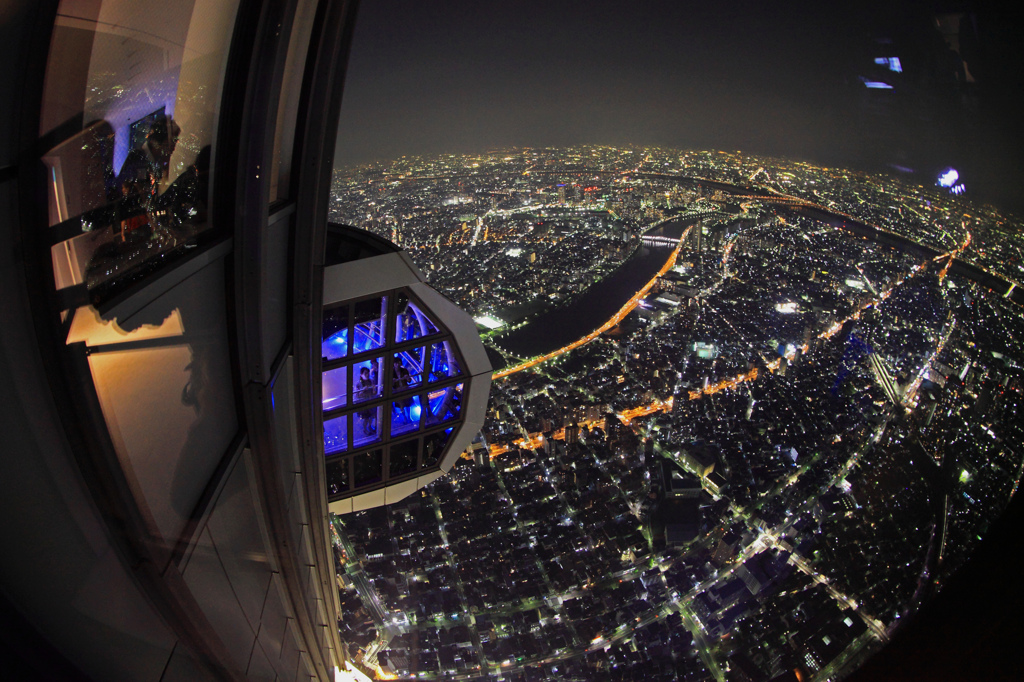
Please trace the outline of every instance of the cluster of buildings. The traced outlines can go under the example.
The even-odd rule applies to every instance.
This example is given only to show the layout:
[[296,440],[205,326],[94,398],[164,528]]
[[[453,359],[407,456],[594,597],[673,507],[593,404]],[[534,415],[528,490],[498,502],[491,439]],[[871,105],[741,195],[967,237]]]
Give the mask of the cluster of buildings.
[[[400,677],[526,679],[765,679],[828,676],[849,669],[878,646],[962,563],[1015,491],[1022,467],[1019,420],[1024,326],[1016,304],[930,259],[876,243],[779,206],[711,194],[720,188],[691,193],[682,209],[713,205],[688,231],[674,265],[632,312],[603,335],[555,359],[495,381],[481,435],[448,476],[398,504],[338,517],[347,589],[366,603],[381,605],[377,639],[363,647],[363,664]],[[730,155],[680,155],[690,172],[730,179],[751,164]],[[568,206],[575,195],[557,188],[577,177],[580,151],[567,153],[562,171],[547,177],[553,204]],[[518,179],[553,165],[547,152],[516,152],[504,177]],[[656,154],[601,149],[588,160],[603,171],[610,156],[651,165]],[[460,158],[380,171],[379,183],[400,171],[410,178],[467,160]],[[586,217],[581,217],[558,243],[585,243]],[[761,176],[798,178],[793,165],[763,165]],[[431,240],[462,230],[460,223],[424,227]],[[458,271],[488,248],[481,242],[450,266]],[[432,278],[430,249],[413,249],[410,254]],[[557,287],[564,272],[553,268],[536,281]],[[647,237],[670,209],[632,231]],[[650,239],[644,248],[672,250]],[[417,222],[402,227],[414,239]]]
[[[631,150],[596,148],[578,150],[566,157],[551,150],[527,151],[481,157],[447,156],[431,159],[404,159],[388,167],[374,165],[347,172],[336,172],[331,205],[331,221],[362,227],[387,238],[409,252],[434,285],[476,318],[488,317],[504,325],[515,325],[547,308],[572,298],[609,273],[640,245],[639,228],[687,209],[700,213],[715,211],[710,199],[716,192],[668,178],[643,178],[622,176],[624,165],[643,163],[643,156]],[[694,207],[694,201],[705,196],[710,200]]]

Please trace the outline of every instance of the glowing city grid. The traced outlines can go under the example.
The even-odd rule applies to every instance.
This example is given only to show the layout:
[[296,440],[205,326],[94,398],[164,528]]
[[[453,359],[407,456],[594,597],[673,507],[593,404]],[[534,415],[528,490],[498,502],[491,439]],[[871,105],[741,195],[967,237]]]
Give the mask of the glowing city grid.
[[[1017,489],[1022,467],[1020,408],[1024,329],[1016,284],[1024,275],[1019,222],[992,207],[971,204],[942,185],[914,186],[891,177],[733,153],[599,147],[500,151],[473,157],[408,158],[336,173],[331,220],[370,229],[406,249],[434,286],[475,317],[497,368],[485,429],[451,474],[399,504],[333,519],[335,542],[341,548],[342,632],[361,668],[383,679],[768,679],[788,671],[818,681],[847,674],[881,645],[960,566]],[[589,327],[578,321],[587,290],[639,263],[638,254],[653,254],[644,287],[618,292],[611,317]],[[541,328],[554,325],[574,340],[541,349]]]

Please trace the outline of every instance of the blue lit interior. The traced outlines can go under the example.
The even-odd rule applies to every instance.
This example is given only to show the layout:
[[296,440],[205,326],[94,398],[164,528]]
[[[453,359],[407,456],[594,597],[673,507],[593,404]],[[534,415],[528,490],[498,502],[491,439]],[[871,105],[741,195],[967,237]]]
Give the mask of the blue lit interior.
[[328,411],[343,406],[347,403],[347,392],[346,388],[347,378],[347,367],[341,367],[323,373],[322,378],[322,407],[324,411]]
[[348,330],[346,328],[339,331],[322,342],[322,356],[329,360],[341,358],[347,355],[348,347]]
[[422,383],[423,359],[425,353],[425,349],[421,347],[399,352],[394,355],[394,359],[398,360],[408,373],[407,381],[403,382],[398,378],[397,372],[397,368],[393,368],[393,391],[399,391],[418,386]]
[[[381,320],[355,325],[355,342],[353,346],[353,353],[357,354],[380,347],[384,344]],[[321,343],[323,356],[329,359],[334,359],[346,356],[348,352],[348,328],[339,331]]]
[[384,345],[384,334],[387,318],[386,312],[387,306],[387,296],[380,297],[356,303],[353,308],[354,324],[353,354],[381,347]]
[[948,168],[941,173],[937,181],[938,186],[949,188],[954,186],[959,178],[959,174],[958,171],[952,168]]
[[429,408],[431,415],[436,415],[439,410],[442,403],[446,396],[446,391],[443,389],[438,391],[434,391],[428,394]]
[[353,416],[353,434],[352,441],[353,447],[360,447],[368,444],[377,442],[381,440],[381,421],[382,411],[380,406],[356,411]]
[[883,66],[887,66],[890,71],[897,73],[903,73],[901,61],[898,57],[880,57],[874,59],[874,63]]
[[347,449],[347,415],[324,421],[324,442],[325,454],[332,454],[343,451]]
[[461,408],[462,383],[453,386],[433,391],[428,394],[428,405],[429,413],[427,417],[428,423],[437,423],[457,417]]
[[391,435],[396,436],[414,431],[418,429],[422,410],[421,411],[420,396],[409,396],[392,403],[391,428]]
[[403,311],[397,315],[395,330],[396,343],[398,343],[433,334],[438,332],[438,328],[415,304],[408,302]]
[[[361,402],[373,399],[381,395],[384,378],[381,369],[382,357],[376,357],[353,364],[352,369],[352,382],[353,402]],[[363,369],[366,369],[369,376],[369,381],[364,376]]]
[[[345,415],[324,421],[324,454],[334,455],[381,443],[392,438],[416,433],[423,424],[439,424],[459,417],[463,384],[437,389],[424,396],[414,392],[428,379],[435,382],[459,375],[462,371],[448,342],[439,340],[427,345],[390,352],[384,349],[388,317],[385,313],[388,297],[380,297],[336,309],[329,321],[325,318],[324,332],[330,335],[321,342],[324,360],[337,360],[378,350],[377,354],[322,372],[322,405],[325,412],[351,406]],[[402,343],[422,337],[438,334],[439,330],[427,314],[400,292],[395,323],[394,343]],[[432,466],[440,456],[453,428],[428,436],[424,441],[424,466]],[[388,402],[367,407],[358,404],[383,399]]]
[[460,371],[458,364],[450,352],[447,342],[433,344],[430,363],[431,366],[430,381],[438,381],[450,377],[458,375]]
[[363,323],[355,325],[355,340],[353,352],[357,354],[364,351],[381,347],[383,344],[382,320],[377,320],[367,323]]

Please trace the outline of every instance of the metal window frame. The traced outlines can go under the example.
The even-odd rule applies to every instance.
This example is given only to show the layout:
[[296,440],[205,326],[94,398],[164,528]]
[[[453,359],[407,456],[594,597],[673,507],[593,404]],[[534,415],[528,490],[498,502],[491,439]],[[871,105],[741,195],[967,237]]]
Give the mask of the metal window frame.
[[[344,418],[346,449],[330,453],[324,452],[325,486],[328,503],[405,481],[440,470],[444,452],[427,468],[423,462],[423,444],[426,437],[461,426],[464,422],[464,414],[428,426],[422,416],[415,430],[396,435],[391,434],[392,403],[396,398],[417,397],[421,400],[421,413],[429,409],[429,396],[431,392],[468,384],[470,378],[462,370],[466,365],[453,333],[409,287],[399,287],[331,304],[326,310],[347,307],[347,337],[350,341],[343,357],[321,362],[321,374],[342,368],[346,369],[346,404],[327,410],[321,410],[321,426],[331,419]],[[378,299],[383,296],[388,297],[385,327],[385,341],[382,347],[351,353],[355,329],[354,306],[359,302]],[[424,368],[420,385],[398,394],[393,393],[392,363],[386,360],[401,351],[424,347]],[[394,341],[397,322],[399,296],[404,294],[407,299],[426,313],[438,332],[401,342]],[[377,358],[384,358],[382,395],[358,404],[354,398],[354,365]],[[439,381],[430,382],[430,364],[435,344],[447,342],[460,368],[459,374]],[[355,482],[355,459],[359,455],[382,448],[381,481],[358,487]],[[378,426],[378,440],[354,447],[354,417],[358,412],[381,408]],[[391,477],[391,446],[414,441],[418,442],[416,467],[411,471]],[[333,494],[326,486],[326,469],[343,463],[347,472],[348,489]]]
[[[333,502],[382,489],[386,487],[418,478],[428,474],[441,471],[440,465],[444,458],[445,451],[438,455],[434,463],[428,466],[424,465],[424,449],[426,438],[450,431],[456,431],[464,421],[460,418],[449,420],[411,434],[405,434],[389,441],[382,441],[353,450],[331,455],[325,462],[325,468],[342,464],[347,471],[348,489],[335,493],[328,492],[328,502]],[[365,486],[356,486],[354,478],[354,461],[355,457],[377,449],[383,450],[382,469],[382,480]],[[391,448],[396,445],[401,445],[413,441],[417,442],[416,466],[413,470],[393,476],[390,471],[390,460]]]

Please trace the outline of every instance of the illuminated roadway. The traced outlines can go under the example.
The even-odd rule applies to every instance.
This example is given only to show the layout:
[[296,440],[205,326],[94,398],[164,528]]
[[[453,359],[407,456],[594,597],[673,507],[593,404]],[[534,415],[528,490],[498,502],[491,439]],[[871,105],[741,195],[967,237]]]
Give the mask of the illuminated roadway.
[[[689,232],[689,227],[680,239],[680,243],[660,272],[607,322],[594,332],[560,349],[495,374],[493,378],[502,378],[516,372],[527,369],[584,345],[615,325],[638,304],[654,284],[674,263],[682,243]],[[891,288],[882,292],[878,297],[863,304],[852,314],[819,333],[817,338],[827,340],[836,334],[848,320],[858,319],[864,310],[887,299],[895,288],[924,271],[928,261],[914,267],[908,275],[897,280]],[[688,400],[697,400],[704,396],[735,388],[741,384],[757,380],[760,374],[759,368],[755,367],[747,372],[724,378],[703,388],[689,391]],[[662,411],[671,411],[675,399],[670,398],[664,401],[656,400],[649,404],[625,410],[616,416],[627,426],[632,419]],[[514,445],[526,449],[534,449],[543,445],[544,437],[542,433],[532,433],[514,441]],[[897,405],[905,405],[895,388],[890,387],[878,377],[888,397]],[[508,452],[509,446],[492,444],[488,452],[492,458]],[[773,373],[781,365],[781,357],[766,362],[765,367]],[[936,356],[952,330],[952,325],[948,325],[939,348],[932,356]],[[555,440],[564,440],[564,428],[552,434]],[[598,422],[580,423],[580,426],[597,426]],[[801,352],[806,352],[810,347],[806,343],[800,347]],[[795,357],[795,353],[786,357],[791,360]],[[868,364],[875,372],[875,364]],[[464,456],[470,458],[468,451]],[[930,362],[923,365],[926,369]]]
[[[684,231],[676,247],[658,273],[607,321],[591,333],[561,348],[523,362],[495,373],[492,378],[500,379],[515,373],[534,367],[589,343],[606,331],[617,325],[632,311],[654,286],[659,278],[663,276],[674,266],[683,244],[693,226]],[[912,269],[908,276],[897,281],[891,289],[884,291],[876,298],[863,305],[854,313],[819,334],[818,338],[827,339],[839,331],[844,323],[851,319],[858,319],[862,311],[886,299],[897,286],[920,273],[930,261],[926,261]],[[749,372],[726,378],[704,388],[688,392],[691,400],[731,388],[746,382],[756,380],[759,374],[758,368],[754,367]],[[969,245],[971,238],[969,232],[960,248],[939,257],[952,260]],[[782,359],[776,359],[766,364],[769,370],[776,371]],[[723,268],[726,264],[732,242],[730,242],[723,257]],[[805,353],[808,348],[805,343],[800,349]],[[897,396],[894,402],[900,405],[901,401]]]

